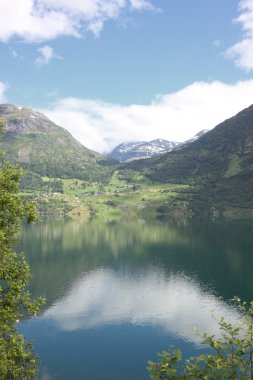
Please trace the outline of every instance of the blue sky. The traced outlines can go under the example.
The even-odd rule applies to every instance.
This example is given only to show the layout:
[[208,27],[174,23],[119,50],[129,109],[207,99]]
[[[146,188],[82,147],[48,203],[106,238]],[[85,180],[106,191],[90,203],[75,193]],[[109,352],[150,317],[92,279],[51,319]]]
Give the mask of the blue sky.
[[253,103],[253,0],[61,0],[0,0],[0,13],[5,15],[0,26],[0,101],[36,108],[44,112],[54,121],[67,129],[80,141],[89,148],[103,152],[108,151],[123,141],[163,138],[181,141],[191,137],[201,129],[208,129]]

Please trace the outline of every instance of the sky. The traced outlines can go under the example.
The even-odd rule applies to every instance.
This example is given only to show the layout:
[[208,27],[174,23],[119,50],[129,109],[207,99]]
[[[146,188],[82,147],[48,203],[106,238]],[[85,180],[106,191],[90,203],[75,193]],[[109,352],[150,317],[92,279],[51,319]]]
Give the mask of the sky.
[[11,0],[0,0],[0,12],[2,16],[0,26],[0,102],[14,104],[38,109],[59,125],[65,128],[85,146],[101,153],[106,153],[122,142],[162,138],[173,141],[185,141],[201,130],[210,129],[253,103],[253,0]]

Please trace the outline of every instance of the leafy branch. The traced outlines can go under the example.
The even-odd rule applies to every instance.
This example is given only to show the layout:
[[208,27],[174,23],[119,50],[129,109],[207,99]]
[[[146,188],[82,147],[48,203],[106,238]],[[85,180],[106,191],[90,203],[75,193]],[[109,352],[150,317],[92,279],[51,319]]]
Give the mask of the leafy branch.
[[156,362],[149,361],[148,365],[148,369],[151,379],[155,380],[170,379],[178,379],[183,380],[192,379],[214,380],[218,379],[227,380],[253,380],[253,302],[247,303],[241,301],[239,297],[233,297],[241,317],[237,324],[232,324],[225,321],[223,316],[218,323],[221,333],[221,338],[217,338],[213,335],[210,336],[205,333],[200,334],[196,329],[194,332],[202,338],[201,343],[210,347],[214,353],[210,354],[202,354],[197,357],[192,357],[184,361],[183,360],[181,351],[173,349],[167,352],[165,351],[159,354],[160,360]]

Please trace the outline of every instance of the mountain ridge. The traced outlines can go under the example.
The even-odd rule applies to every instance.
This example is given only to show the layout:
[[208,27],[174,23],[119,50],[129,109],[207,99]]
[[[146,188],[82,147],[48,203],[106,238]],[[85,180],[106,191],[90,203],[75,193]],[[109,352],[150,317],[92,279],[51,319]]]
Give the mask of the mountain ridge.
[[[152,158],[136,160],[116,166],[115,162],[103,156],[84,147],[72,137],[70,133],[50,121],[46,116],[35,110],[9,104],[0,106],[0,117],[4,122],[0,139],[0,149],[6,152],[5,158],[24,167],[28,170],[24,188],[32,193],[40,188],[42,193],[48,185],[46,177],[52,178],[56,180],[51,187],[51,192],[59,192],[74,189],[74,183],[78,182],[76,185],[85,205],[94,192],[95,197],[102,195],[106,199],[105,204],[114,207],[117,202],[110,198],[115,197],[123,197],[124,191],[129,195],[129,199],[136,199],[135,190],[141,201],[137,204],[132,204],[133,209],[137,207],[146,208],[148,214],[152,208],[160,213],[171,212],[171,207],[180,207],[187,211],[202,215],[206,213],[216,214],[217,209],[219,214],[231,208],[251,210],[253,215],[253,105],[221,123],[213,129],[187,144],[179,146],[172,151]],[[67,188],[64,181],[56,181],[60,179],[79,179],[82,181],[73,181]],[[153,199],[151,195],[153,186],[160,189]],[[170,195],[169,187],[179,189],[178,194]],[[148,185],[151,189],[146,191],[149,195],[143,196]],[[92,199],[96,205],[98,199]],[[129,206],[123,205],[123,211]],[[95,207],[90,203],[88,207]],[[102,190],[106,184],[106,190]]]
[[162,139],[157,139],[149,141],[134,141],[120,144],[114,148],[112,152],[108,154],[108,156],[121,162],[127,162],[138,159],[150,158],[150,157],[165,153],[175,148],[179,143]]
[[108,156],[122,163],[126,162],[130,162],[134,160],[145,159],[158,156],[175,150],[179,149],[185,145],[191,143],[199,138],[208,131],[207,130],[203,130],[199,132],[192,138],[183,142],[178,142],[161,139],[156,139],[149,141],[134,141],[120,144],[113,149],[111,153],[108,154]]
[[0,143],[0,148],[5,151],[6,155],[5,157],[12,162],[17,162],[26,169],[43,176],[62,178],[71,178],[90,179],[103,177],[105,172],[105,164],[111,165],[113,161],[95,152],[90,150],[73,138],[71,134],[62,127],[58,126],[40,112],[26,107],[17,106],[10,104],[0,104],[0,117],[4,123]]

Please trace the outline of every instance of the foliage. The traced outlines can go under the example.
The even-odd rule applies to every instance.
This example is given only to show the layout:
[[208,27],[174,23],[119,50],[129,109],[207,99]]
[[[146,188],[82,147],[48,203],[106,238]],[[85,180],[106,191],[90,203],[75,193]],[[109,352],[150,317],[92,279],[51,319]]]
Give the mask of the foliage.
[[193,357],[181,364],[182,358],[182,354],[180,350],[172,350],[168,352],[164,352],[158,356],[162,359],[157,363],[150,361],[148,368],[152,380],[169,379],[232,379],[239,379],[244,380],[249,379],[253,379],[253,302],[247,303],[242,301],[237,297],[233,298],[237,303],[242,317],[239,323],[234,325],[225,321],[223,316],[219,322],[219,326],[221,331],[221,339],[214,336],[209,336],[205,333],[201,335],[203,344],[208,345],[212,350],[213,354],[203,354],[197,357]]
[[33,354],[31,345],[25,342],[24,337],[16,331],[16,321],[36,315],[43,301],[40,297],[33,302],[27,289],[30,277],[29,266],[25,260],[24,255],[15,253],[13,247],[17,240],[17,235],[19,224],[22,219],[26,219],[29,223],[34,220],[36,214],[34,205],[18,194],[20,177],[24,172],[16,166],[8,163],[3,163],[0,168],[0,379],[35,379],[37,370],[37,357]]
[[37,191],[45,193],[63,193],[63,184],[62,180],[54,178],[50,179],[46,181],[42,179],[40,175],[27,171],[22,177],[20,183],[20,188],[22,191],[31,192],[35,192]]

